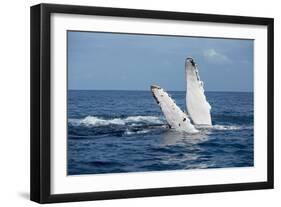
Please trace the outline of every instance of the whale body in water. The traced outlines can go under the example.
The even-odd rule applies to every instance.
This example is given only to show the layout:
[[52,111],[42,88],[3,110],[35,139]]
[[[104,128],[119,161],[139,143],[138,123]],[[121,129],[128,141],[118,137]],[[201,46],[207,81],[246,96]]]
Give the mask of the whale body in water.
[[204,86],[203,81],[200,80],[199,72],[197,66],[195,62],[192,58],[187,58],[185,62],[186,86],[186,103],[187,113],[183,112],[176,104],[175,102],[170,96],[164,89],[157,85],[151,85],[151,91],[153,96],[163,113],[169,125],[169,127],[178,130],[185,131],[189,133],[195,133],[199,132],[197,128],[208,127],[208,128],[212,126],[211,115],[211,107],[206,98],[204,91]]

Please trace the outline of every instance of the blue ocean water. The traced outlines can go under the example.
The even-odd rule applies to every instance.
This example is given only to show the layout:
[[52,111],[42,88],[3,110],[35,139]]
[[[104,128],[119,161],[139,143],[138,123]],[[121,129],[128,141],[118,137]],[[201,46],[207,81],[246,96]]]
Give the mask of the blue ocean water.
[[[160,109],[153,99],[150,91],[112,91],[82,90],[68,90],[68,144],[67,148],[68,160],[68,175],[108,173],[154,171],[211,168],[242,167],[253,166],[254,161],[253,144],[253,93],[243,92],[206,92],[207,99],[212,107],[212,119],[214,127],[210,129],[201,129],[199,134],[192,135],[167,128],[166,122]],[[167,91],[181,108],[185,110],[185,92]]]

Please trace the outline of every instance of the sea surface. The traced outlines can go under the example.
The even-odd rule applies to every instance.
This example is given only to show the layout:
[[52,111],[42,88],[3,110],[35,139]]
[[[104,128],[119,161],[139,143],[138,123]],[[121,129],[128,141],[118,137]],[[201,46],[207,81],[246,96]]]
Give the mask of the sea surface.
[[[205,92],[207,99],[212,107],[211,113],[214,127],[210,129],[201,129],[199,134],[190,134],[176,131],[168,128],[164,117],[159,107],[155,102],[150,91],[124,91],[68,90],[68,141],[67,151],[68,157],[68,175],[111,173],[155,171],[214,168],[245,167],[253,166],[254,161],[253,144],[253,93],[243,92]],[[167,91],[180,107],[185,111],[185,92],[173,91]]]

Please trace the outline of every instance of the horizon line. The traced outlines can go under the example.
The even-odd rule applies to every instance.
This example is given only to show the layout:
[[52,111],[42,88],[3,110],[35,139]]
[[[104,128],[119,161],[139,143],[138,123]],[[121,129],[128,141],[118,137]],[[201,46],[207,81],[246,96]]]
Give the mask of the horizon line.
[[[131,90],[133,89],[68,89],[66,90],[79,91],[149,91],[151,90],[135,89]],[[211,90],[209,91],[204,91],[207,92],[238,92],[253,93],[253,91],[230,91],[232,90],[227,91]],[[183,92],[186,90],[168,90],[166,91],[179,92]]]

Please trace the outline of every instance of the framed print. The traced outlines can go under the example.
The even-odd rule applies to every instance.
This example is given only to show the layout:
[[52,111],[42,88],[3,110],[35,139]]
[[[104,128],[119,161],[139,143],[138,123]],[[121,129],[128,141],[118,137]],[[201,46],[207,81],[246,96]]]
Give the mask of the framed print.
[[273,188],[273,19],[265,18],[144,10],[46,4],[31,6],[31,200],[42,203],[94,200],[202,193]]

